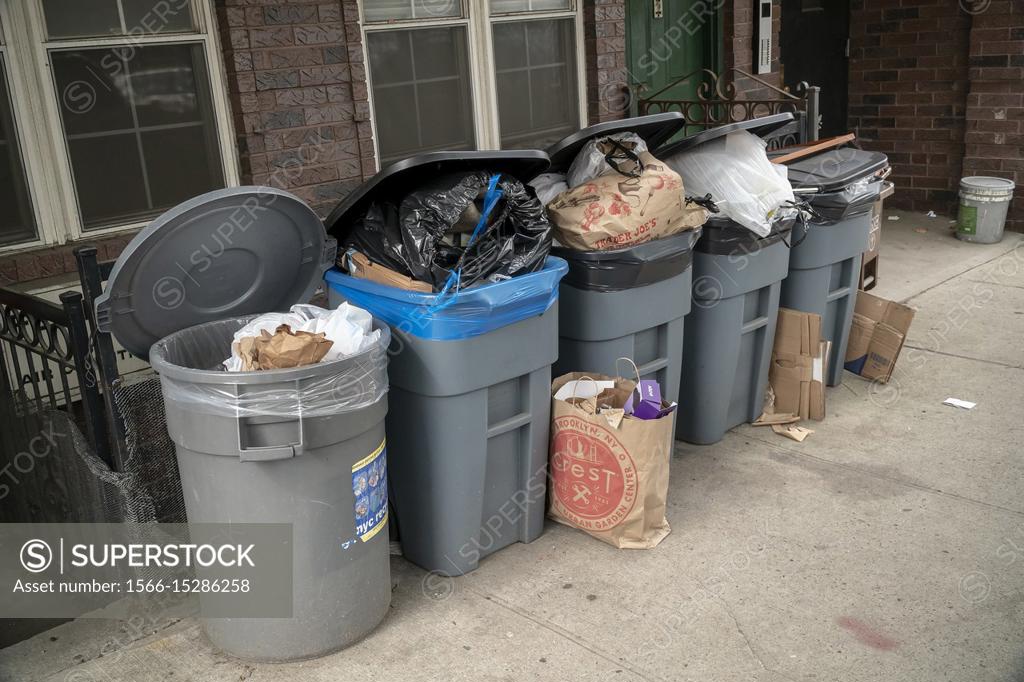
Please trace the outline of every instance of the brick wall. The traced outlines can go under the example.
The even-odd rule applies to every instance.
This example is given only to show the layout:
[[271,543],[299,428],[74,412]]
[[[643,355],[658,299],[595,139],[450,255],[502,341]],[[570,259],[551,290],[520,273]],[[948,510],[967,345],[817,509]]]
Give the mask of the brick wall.
[[[781,0],[773,0],[772,23],[772,50],[771,73],[759,75],[755,73],[754,53],[755,47],[754,2],[750,0],[725,0],[722,4],[723,37],[723,62],[725,69],[738,69],[754,75],[778,88],[781,82],[779,35],[781,27]],[[750,97],[755,97],[765,89],[760,84],[741,77],[736,77],[737,92]]]
[[994,0],[986,4],[985,9],[971,18],[969,54],[969,87],[966,103],[966,127],[963,175],[991,175],[1015,180],[1017,188],[1007,221],[1007,229],[1024,231],[1024,1]]
[[627,81],[625,18],[626,13],[625,0],[588,0],[583,3],[583,15],[585,52],[584,56],[587,84],[586,88],[588,119],[591,124],[619,119],[628,114],[628,100],[625,88]]
[[849,85],[849,125],[865,148],[886,152],[892,166],[896,192],[889,205],[916,210],[949,213],[953,211],[964,152],[965,118],[968,76],[967,58],[971,16],[961,9],[958,2],[938,2],[926,0],[852,0],[851,5],[851,41]]
[[375,171],[367,91],[356,0],[217,0],[217,14],[223,47],[243,182],[276,186],[298,195],[324,216],[344,196]]

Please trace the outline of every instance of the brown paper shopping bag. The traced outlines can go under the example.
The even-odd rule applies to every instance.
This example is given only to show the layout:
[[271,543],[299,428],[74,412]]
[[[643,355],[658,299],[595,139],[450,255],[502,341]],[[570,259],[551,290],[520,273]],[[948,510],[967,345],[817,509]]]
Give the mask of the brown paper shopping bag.
[[[665,516],[673,435],[672,414],[648,421],[621,413],[622,405],[636,386],[634,381],[595,374],[571,373],[555,379],[552,386],[552,420],[549,471],[550,478],[549,515],[558,522],[578,528],[616,548],[654,548],[669,534],[670,528]],[[596,397],[557,399],[554,394],[569,382],[585,379],[614,382],[614,386],[603,390]]]
[[708,212],[702,207],[685,199],[681,177],[646,151],[637,155],[636,170],[631,175],[614,170],[562,193],[548,204],[547,209],[558,241],[563,245],[577,250],[596,251],[629,247],[704,225]]

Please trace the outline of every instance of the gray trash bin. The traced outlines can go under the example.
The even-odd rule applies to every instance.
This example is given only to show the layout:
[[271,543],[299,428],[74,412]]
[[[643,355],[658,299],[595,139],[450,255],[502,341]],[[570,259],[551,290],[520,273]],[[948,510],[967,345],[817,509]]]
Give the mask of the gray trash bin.
[[757,419],[762,411],[777,320],[781,282],[787,273],[790,249],[787,242],[790,225],[779,225],[769,236],[761,238],[731,220],[712,217],[704,227],[704,234],[695,247],[693,271],[693,307],[686,321],[677,427],[677,438],[696,444],[710,444],[721,440],[730,428]]
[[[692,308],[685,322],[680,395],[675,432],[679,439],[696,444],[710,444],[721,440],[729,429],[757,418],[762,412],[777,319],[781,283],[788,271],[790,221],[777,223],[769,235],[762,238],[731,220],[713,215],[705,225],[693,253]],[[671,165],[679,162],[676,155],[732,132],[744,130],[763,137],[793,123],[793,115],[786,113],[726,125],[689,136],[654,153]]]
[[822,338],[831,342],[826,381],[828,386],[841,384],[846,350],[857,295],[862,256],[869,246],[872,207],[882,189],[888,160],[885,154],[849,148],[833,150],[788,164],[789,178],[796,192],[808,200],[815,214],[808,223],[798,222],[793,228],[789,272],[782,285],[780,306],[821,315]]
[[[617,358],[628,357],[635,361],[642,377],[655,379],[661,384],[663,399],[674,402],[678,398],[683,342],[684,318],[690,310],[692,247],[699,235],[699,229],[632,247],[605,251],[587,252],[566,248],[554,248],[552,253],[568,261],[569,270],[560,287],[559,354],[552,373],[557,376],[574,371],[592,371],[614,376],[619,370],[616,365]],[[624,132],[634,132],[644,139],[650,150],[661,146],[685,125],[685,119],[678,111],[626,119],[595,125],[568,136],[548,149],[552,172],[565,173],[587,141],[597,137]]]
[[[293,533],[292,618],[203,618],[203,628],[214,645],[235,656],[259,660],[294,660],[326,654],[363,638],[384,618],[390,603],[389,553],[386,508],[385,433],[388,327],[378,322],[382,343],[353,357],[292,369],[230,373],[219,366],[231,353],[232,335],[257,313],[284,309],[309,297],[334,259],[335,243],[327,239],[321,222],[298,198],[275,189],[244,187],[210,192],[166,212],[135,238],[118,259],[104,293],[97,301],[97,322],[135,355],[149,359],[161,378],[169,433],[175,444],[189,523],[289,523]],[[358,496],[354,482],[375,473],[379,479]]]
[[[561,259],[549,257],[543,270],[464,290],[436,309],[437,294],[409,292],[331,270],[326,276],[332,307],[346,301],[366,309],[392,325],[394,333],[389,370],[391,410],[388,415],[390,496],[404,557],[425,569],[447,575],[460,575],[475,569],[482,558],[511,544],[536,540],[543,531],[547,472],[551,369],[558,353],[558,282],[568,268]],[[483,170],[530,178],[547,167],[547,156],[537,151],[440,153],[423,155],[391,165],[350,195],[327,219],[328,230],[344,244],[346,232],[376,198],[395,197],[442,173]]]

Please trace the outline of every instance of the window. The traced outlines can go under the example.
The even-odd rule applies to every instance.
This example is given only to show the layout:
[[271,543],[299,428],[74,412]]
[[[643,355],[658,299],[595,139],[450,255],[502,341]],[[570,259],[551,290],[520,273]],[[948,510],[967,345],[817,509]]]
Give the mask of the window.
[[362,0],[364,27],[378,155],[382,165],[422,152],[446,149],[544,148],[579,128],[584,118],[580,64],[580,21],[575,0]]
[[[378,111],[379,155],[383,164],[409,156],[417,152],[446,149],[458,150],[475,148],[475,140],[465,27],[456,26],[372,33],[367,36],[371,70],[373,74],[375,105]],[[383,119],[388,134],[381,134],[379,126]]]
[[0,41],[0,246],[13,243],[35,240],[37,234],[33,212],[27,187],[25,171],[20,149],[20,142],[15,125],[7,76],[8,70],[5,47]]
[[[0,211],[0,248],[22,247],[36,243],[62,243],[88,234],[140,227],[166,209],[197,194],[237,182],[226,95],[218,70],[219,52],[213,33],[213,0],[0,0],[7,47],[0,48],[0,68],[8,80],[0,79],[0,152],[6,157]],[[21,160],[21,182],[6,182],[6,176],[15,176]],[[15,122],[32,119],[31,131]]]

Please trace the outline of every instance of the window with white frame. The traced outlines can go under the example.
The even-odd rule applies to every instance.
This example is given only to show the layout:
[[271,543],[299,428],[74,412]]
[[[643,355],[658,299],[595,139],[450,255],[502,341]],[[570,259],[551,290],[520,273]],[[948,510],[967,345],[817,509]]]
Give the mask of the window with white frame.
[[237,182],[227,105],[220,76],[211,0],[0,0],[3,41],[0,59],[0,152],[7,162],[0,178],[0,248],[9,249],[39,243],[61,243],[87,235],[140,227],[162,211],[196,194]]
[[11,90],[8,84],[9,62],[3,36],[2,24],[0,24],[0,246],[21,242],[32,241],[37,238],[37,230],[20,149],[21,145],[12,110]]
[[581,29],[577,0],[361,0],[379,163],[383,165],[424,151],[513,148],[544,148],[579,128],[584,120]]

